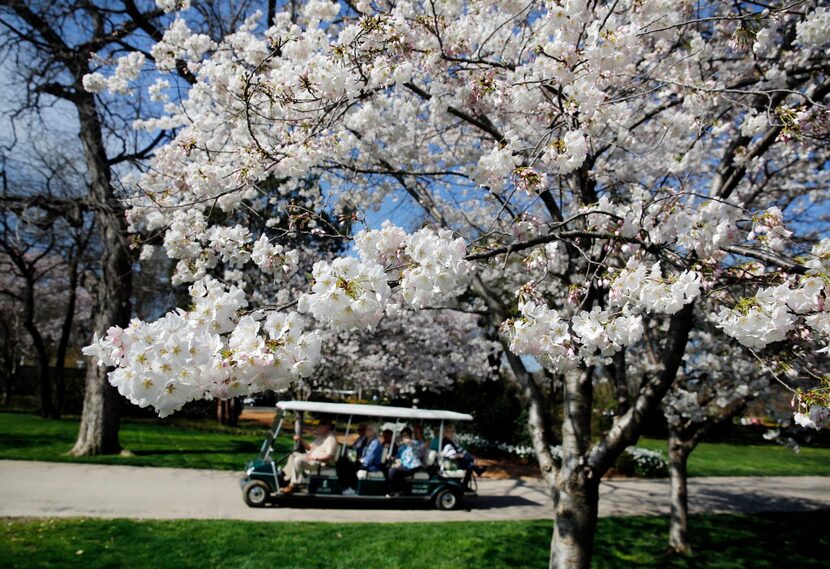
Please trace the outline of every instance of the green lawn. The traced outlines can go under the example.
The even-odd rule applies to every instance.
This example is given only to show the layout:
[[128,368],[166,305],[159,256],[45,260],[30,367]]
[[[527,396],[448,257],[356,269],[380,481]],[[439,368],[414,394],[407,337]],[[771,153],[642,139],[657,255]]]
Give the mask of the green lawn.
[[[826,476],[830,475],[830,448],[810,447],[803,446],[798,454],[782,446],[773,444],[755,445],[748,445],[721,443],[700,443],[689,458],[689,476],[796,476],[815,475]],[[666,452],[666,442],[654,439],[639,439],[638,446]]]
[[[234,428],[220,427],[208,420],[198,421],[168,420],[164,422],[140,421],[125,421],[121,430],[121,444],[135,455],[76,458],[66,454],[74,442],[78,424],[76,419],[49,421],[33,415],[14,413],[0,413],[0,459],[94,462],[98,463],[238,470],[257,453],[267,430],[259,426]],[[779,445],[741,445],[721,443],[716,444],[702,443],[692,454],[689,467],[691,476],[753,475],[830,475],[830,448],[803,447],[798,455]],[[665,441],[643,438],[637,445],[665,451]],[[279,439],[278,450],[287,450],[291,443],[287,436]]]
[[[506,568],[546,568],[551,525],[546,522],[499,522],[419,524],[375,524],[265,523],[229,521],[142,521],[78,519],[0,520],[0,566],[11,568],[77,567],[87,569],[130,567],[135,568],[174,569],[231,568],[330,569],[364,567],[405,569]],[[664,542],[667,529],[666,518],[610,518],[599,520],[594,566],[599,567],[738,568],[823,567],[830,536],[826,529],[827,512],[757,516],[697,516],[692,518],[694,555],[690,557],[666,556]]]
[[[78,427],[78,419],[46,420],[32,415],[13,413],[0,413],[0,459],[88,462],[148,466],[242,470],[246,462],[257,454],[267,430],[259,426],[244,428],[221,427],[209,421],[167,423],[132,421],[124,421],[121,430],[121,443],[133,456],[72,457],[66,454],[74,443]],[[281,438],[277,448],[291,448],[288,439]]]

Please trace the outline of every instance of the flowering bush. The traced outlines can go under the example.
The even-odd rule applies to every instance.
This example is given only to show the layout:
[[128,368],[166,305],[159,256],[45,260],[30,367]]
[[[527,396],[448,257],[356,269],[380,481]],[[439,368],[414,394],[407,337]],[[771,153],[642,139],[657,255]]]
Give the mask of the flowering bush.
[[[668,462],[662,452],[634,446],[626,449],[614,466],[618,472],[625,475],[646,478],[668,477]],[[491,451],[495,450],[523,460],[534,458],[535,454],[532,447],[525,445],[515,445],[499,442],[492,442],[476,434],[458,433],[455,438],[462,445],[478,451]],[[563,454],[561,445],[554,445],[550,450],[555,462],[560,466]]]
[[622,473],[644,478],[651,478],[666,477],[669,473],[667,460],[662,452],[639,447],[628,447],[615,464],[615,468]]
[[463,445],[479,451],[498,451],[505,454],[516,457],[522,460],[526,460],[534,457],[534,452],[531,446],[525,445],[517,445],[501,442],[492,442],[476,434],[462,433],[456,434],[456,440]]

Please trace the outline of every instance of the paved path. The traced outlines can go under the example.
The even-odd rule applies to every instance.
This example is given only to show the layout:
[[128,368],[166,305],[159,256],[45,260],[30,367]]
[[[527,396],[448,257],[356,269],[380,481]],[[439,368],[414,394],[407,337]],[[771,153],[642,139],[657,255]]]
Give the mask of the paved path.
[[[550,501],[541,482],[518,480],[484,480],[480,484],[478,497],[469,501],[469,510],[442,512],[424,508],[402,510],[389,508],[357,509],[278,508],[250,509],[243,503],[238,483],[238,472],[17,461],[0,461],[0,516],[86,516],[107,518],[204,519],[232,519],[262,521],[408,522],[419,521],[544,519],[550,517]],[[830,477],[734,477],[730,478],[694,478],[690,480],[690,503],[692,512],[797,511],[830,507]],[[601,486],[600,516],[615,516],[667,514],[668,480],[618,480],[604,481]]]

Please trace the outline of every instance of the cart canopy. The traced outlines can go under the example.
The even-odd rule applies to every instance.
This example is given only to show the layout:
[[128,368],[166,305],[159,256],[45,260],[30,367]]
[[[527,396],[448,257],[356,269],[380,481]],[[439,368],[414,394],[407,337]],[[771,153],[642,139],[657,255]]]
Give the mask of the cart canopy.
[[277,403],[276,408],[287,411],[298,411],[339,415],[354,416],[381,417],[424,420],[469,421],[473,420],[472,415],[450,411],[422,409],[376,405],[332,403],[322,402],[300,401],[282,401]]

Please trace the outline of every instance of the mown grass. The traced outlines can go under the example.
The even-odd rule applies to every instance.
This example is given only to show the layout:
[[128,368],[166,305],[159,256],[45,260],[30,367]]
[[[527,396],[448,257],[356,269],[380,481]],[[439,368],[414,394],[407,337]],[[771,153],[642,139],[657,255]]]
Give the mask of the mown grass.
[[[798,454],[780,445],[770,444],[757,445],[721,443],[700,443],[689,458],[689,476],[804,476],[808,475],[825,476],[830,475],[830,448],[802,446]],[[654,439],[641,439],[636,445],[643,447],[666,452],[666,441]]]
[[[512,522],[380,524],[268,523],[229,521],[147,521],[68,519],[24,520],[7,519],[0,521],[0,566],[20,569],[58,567],[93,569],[122,567],[163,569],[220,568],[341,569],[363,567],[403,569],[510,568],[546,568],[551,524],[541,521]],[[756,516],[722,515],[693,516],[692,520],[692,556],[668,556],[665,551],[666,519],[654,517],[610,518],[599,520],[594,567],[606,568],[631,567],[725,569],[740,568],[823,567],[830,536],[826,529],[826,512]]]
[[[121,444],[132,456],[71,457],[67,453],[73,445],[78,431],[78,419],[46,420],[36,416],[16,413],[0,413],[0,459],[84,462],[145,466],[237,470],[243,469],[245,463],[256,455],[266,434],[266,429],[259,425],[232,428],[219,426],[209,421],[171,422],[123,421],[120,433]],[[290,448],[290,440],[281,438],[278,442],[278,450]]]
[[[131,465],[238,470],[259,451],[266,429],[257,424],[233,428],[219,426],[208,420],[124,421],[121,430],[121,444],[134,456],[72,457],[66,454],[73,444],[77,433],[78,419],[48,420],[32,415],[17,413],[0,413],[0,459],[87,462]],[[803,447],[798,454],[778,445],[747,445],[720,443],[702,443],[691,456],[689,466],[690,476],[758,476],[789,475],[830,475],[830,448]],[[638,446],[665,451],[665,441],[653,439],[640,439]],[[278,452],[287,451],[292,443],[286,435],[278,441]]]

